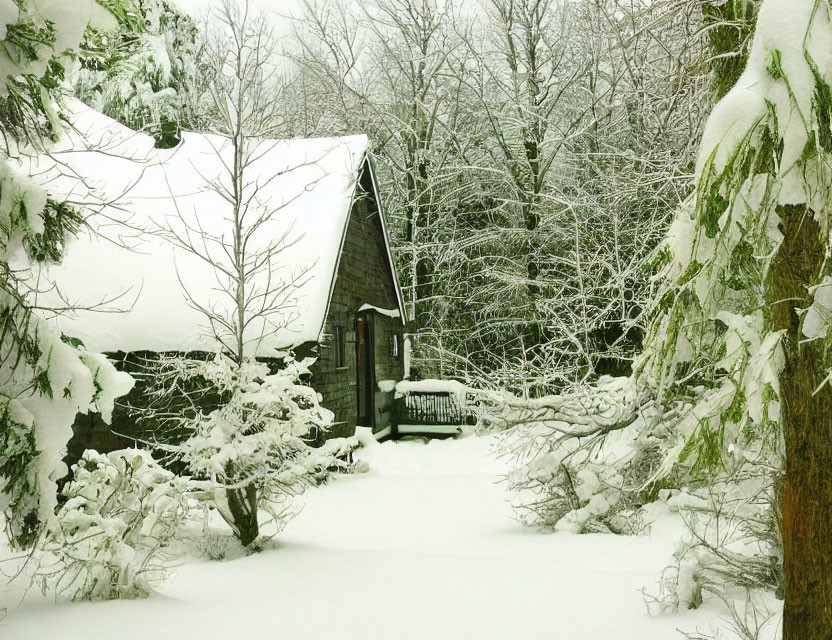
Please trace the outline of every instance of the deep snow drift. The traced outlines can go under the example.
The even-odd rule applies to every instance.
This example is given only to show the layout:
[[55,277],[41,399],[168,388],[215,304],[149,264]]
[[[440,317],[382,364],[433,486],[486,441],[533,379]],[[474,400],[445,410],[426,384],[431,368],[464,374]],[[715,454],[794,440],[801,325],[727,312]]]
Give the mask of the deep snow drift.
[[361,458],[369,464],[371,472],[337,479],[327,486],[307,493],[305,510],[278,538],[275,548],[246,558],[221,562],[193,561],[179,566],[160,594],[146,600],[75,604],[60,603],[32,594],[17,608],[20,592],[10,588],[0,594],[0,606],[9,608],[7,619],[0,623],[0,638],[19,640],[68,639],[107,640],[204,640],[216,638],[285,639],[373,639],[561,638],[565,640],[667,640],[678,636],[676,629],[707,631],[723,623],[721,606],[709,601],[699,610],[674,616],[648,617],[640,589],[652,590],[679,537],[678,522],[667,515],[657,520],[650,537],[619,537],[608,535],[545,534],[525,529],[513,519],[503,486],[495,483],[505,466],[488,455],[493,438],[472,437],[449,441],[386,443],[361,450]]

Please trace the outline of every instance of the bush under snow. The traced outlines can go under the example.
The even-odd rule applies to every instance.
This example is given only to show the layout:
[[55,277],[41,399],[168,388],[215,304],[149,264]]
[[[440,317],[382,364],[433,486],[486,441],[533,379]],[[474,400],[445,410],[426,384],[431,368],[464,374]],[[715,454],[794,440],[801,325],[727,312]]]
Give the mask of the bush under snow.
[[79,600],[94,600],[147,596],[167,574],[165,551],[178,533],[189,513],[189,480],[175,475],[158,465],[146,451],[130,449],[103,455],[89,449],[73,469],[73,477],[62,492],[66,500],[59,510],[55,521],[46,529],[32,557],[36,566],[35,579],[41,581],[41,588]]
[[[308,487],[320,483],[331,468],[346,465],[338,459],[346,457],[358,442],[339,440],[318,449],[310,447],[306,439],[328,429],[333,420],[333,413],[322,407],[315,390],[299,381],[309,374],[310,359],[299,363],[288,357],[280,370],[272,374],[267,364],[246,358],[240,364],[220,354],[207,361],[173,357],[162,361],[158,379],[163,383],[158,390],[161,404],[151,409],[148,415],[166,416],[163,420],[169,428],[190,434],[180,444],[164,448],[183,462],[191,475],[211,485],[211,501],[246,547],[259,535],[257,512],[260,507],[271,515],[279,530],[296,513],[297,505],[294,499]],[[185,395],[195,400],[173,411],[164,403],[174,394]],[[200,408],[198,398],[211,398],[211,406]]]

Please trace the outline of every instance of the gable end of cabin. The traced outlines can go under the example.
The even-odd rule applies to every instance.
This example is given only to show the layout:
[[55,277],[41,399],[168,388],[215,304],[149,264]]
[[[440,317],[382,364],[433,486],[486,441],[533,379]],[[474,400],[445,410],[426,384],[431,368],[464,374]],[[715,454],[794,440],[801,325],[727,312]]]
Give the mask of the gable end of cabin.
[[335,413],[336,425],[327,437],[352,436],[357,425],[369,426],[377,430],[389,424],[392,392],[379,390],[378,383],[387,380],[400,381],[404,375],[404,326],[400,313],[400,298],[396,276],[392,269],[386,235],[369,161],[365,160],[347,223],[319,349],[319,359],[313,368],[313,386],[323,399],[323,405]]

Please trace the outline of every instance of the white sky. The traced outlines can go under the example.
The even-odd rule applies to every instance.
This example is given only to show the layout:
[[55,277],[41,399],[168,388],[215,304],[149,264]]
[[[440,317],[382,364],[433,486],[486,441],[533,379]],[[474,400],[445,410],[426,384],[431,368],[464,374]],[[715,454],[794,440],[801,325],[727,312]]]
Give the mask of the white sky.
[[[288,21],[285,16],[295,13],[302,5],[301,0],[251,0],[253,6],[262,9],[264,13],[274,15],[275,25],[282,28]],[[197,18],[202,16],[213,7],[221,4],[221,0],[174,0],[174,3],[179,6],[182,10]]]

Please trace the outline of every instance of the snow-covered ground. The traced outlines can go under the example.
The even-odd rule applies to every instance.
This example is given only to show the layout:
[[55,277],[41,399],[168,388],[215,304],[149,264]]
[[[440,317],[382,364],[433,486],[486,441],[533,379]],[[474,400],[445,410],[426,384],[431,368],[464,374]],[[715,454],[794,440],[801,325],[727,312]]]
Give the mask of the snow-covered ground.
[[472,437],[448,441],[389,443],[362,450],[371,472],[339,479],[306,495],[306,509],[279,537],[275,548],[253,556],[221,562],[194,561],[178,567],[159,595],[145,600],[92,603],[59,603],[30,594],[18,607],[19,592],[9,588],[0,594],[0,608],[9,608],[7,619],[0,623],[0,638],[8,640],[107,640],[312,639],[504,639],[559,638],[566,640],[668,640],[678,636],[677,629],[706,631],[720,623],[721,610],[714,602],[677,616],[648,617],[640,589],[653,588],[674,547],[679,526],[669,517],[658,520],[650,537],[595,535],[545,534],[525,529],[513,519],[503,486],[496,483],[503,465],[488,455],[492,439]]

